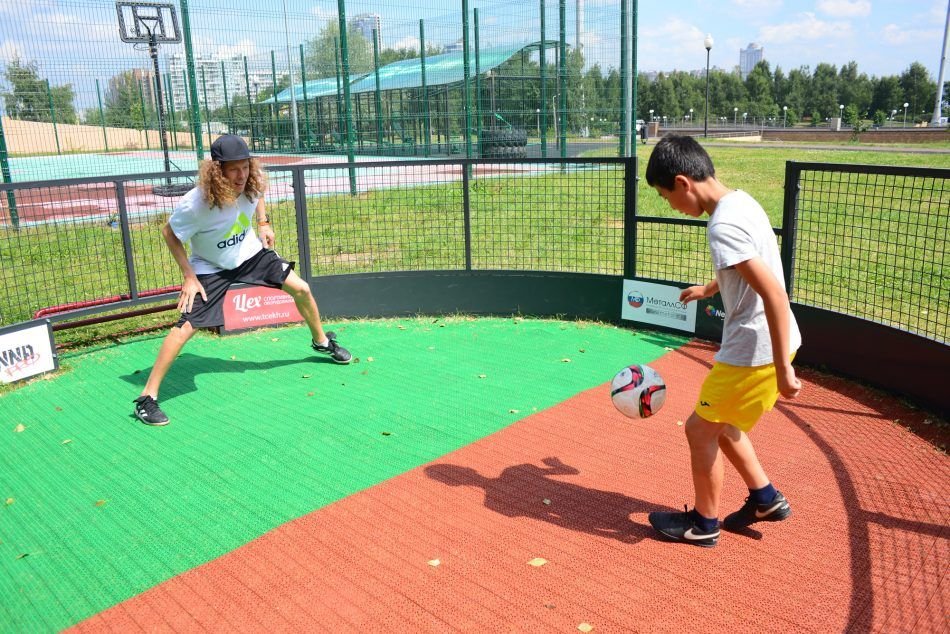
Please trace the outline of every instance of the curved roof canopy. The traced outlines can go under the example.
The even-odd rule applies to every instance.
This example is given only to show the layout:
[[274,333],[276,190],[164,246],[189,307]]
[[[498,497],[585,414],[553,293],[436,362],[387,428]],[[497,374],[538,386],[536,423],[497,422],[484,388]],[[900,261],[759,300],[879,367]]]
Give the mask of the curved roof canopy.
[[[379,68],[379,89],[383,91],[422,88],[422,58],[412,58],[395,62]],[[426,87],[442,86],[460,83],[464,80],[464,56],[462,51],[425,57]],[[481,49],[478,55],[479,70],[484,73],[499,66],[522,51],[532,51],[541,49],[541,41],[526,44],[514,44]],[[331,77],[306,82],[308,99],[333,95],[337,92],[336,78]],[[355,94],[376,91],[376,72],[362,74],[351,80],[350,92]],[[277,94],[277,103],[290,103],[292,90],[288,88]],[[297,100],[303,100],[303,86],[298,84],[293,89]],[[470,50],[470,76],[474,76],[475,64],[474,50]],[[555,48],[559,43],[554,40],[545,40],[545,48]],[[275,103],[273,97],[261,103]]]

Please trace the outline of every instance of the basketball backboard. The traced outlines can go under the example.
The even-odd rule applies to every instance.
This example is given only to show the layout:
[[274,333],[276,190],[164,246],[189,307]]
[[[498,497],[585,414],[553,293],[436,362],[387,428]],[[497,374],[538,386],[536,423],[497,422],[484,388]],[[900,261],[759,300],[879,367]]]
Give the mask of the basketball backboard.
[[181,34],[174,5],[169,3],[126,1],[116,2],[120,33],[120,37],[124,42],[137,43],[148,43],[153,34],[156,43],[181,42]]

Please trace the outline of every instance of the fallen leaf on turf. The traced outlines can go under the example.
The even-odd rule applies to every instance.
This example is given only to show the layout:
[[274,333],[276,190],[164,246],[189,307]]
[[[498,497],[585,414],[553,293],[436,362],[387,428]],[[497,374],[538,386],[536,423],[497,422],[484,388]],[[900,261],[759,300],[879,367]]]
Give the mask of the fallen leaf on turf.
[[308,391],[307,396],[310,397],[314,396],[314,392],[309,392]]
[[588,633],[594,630],[593,626],[587,623],[582,623],[578,625],[577,629],[581,631],[582,632]]
[[677,426],[683,426],[683,421],[677,421]]
[[579,350],[580,353],[585,353],[586,351],[586,349],[582,348],[580,349]]
[[71,443],[73,441],[70,439],[64,439],[61,444],[63,444],[63,445]]
[[545,565],[548,561],[542,558],[534,558],[528,562],[528,564],[535,567],[539,567]]
[[386,436],[390,436],[391,434],[391,432],[385,431],[381,433],[383,434],[381,435]]
[[542,503],[546,505],[550,505],[551,504],[551,500],[546,498],[542,500]]
[[101,507],[105,505],[106,505],[107,501],[105,500],[97,500],[95,504],[96,507]]
[[362,375],[368,375],[368,370],[363,370],[365,371],[361,372]]
[[15,500],[11,497],[12,498],[7,498],[5,501],[5,505],[9,506],[13,504],[14,504]]
[[556,605],[552,604],[548,603],[549,604],[545,604],[544,607],[550,609],[554,609]]
[[374,358],[370,356],[366,358],[367,362],[371,362],[370,363],[374,361]]
[[60,412],[62,411],[62,408],[58,406],[56,406],[55,409],[55,411]]
[[271,341],[273,342],[277,342],[281,339],[277,338],[271,338]]
[[441,562],[440,561],[439,559],[428,560],[428,565],[435,567],[439,566]]
[[482,379],[487,378],[487,375],[483,374],[479,374],[478,377],[478,378]]
[[14,430],[16,433],[20,433],[24,431],[25,431],[26,427],[22,424],[17,424]]
[[571,361],[571,359],[567,358],[563,358],[561,361],[565,363],[570,363]]
[[310,374],[305,374],[300,378],[308,379],[306,378],[311,378],[312,375]]
[[519,413],[520,410],[516,409],[511,409],[510,408],[509,413]]
[[445,326],[445,324],[443,323],[441,324],[439,324],[440,329],[441,328],[444,328]]
[[405,326],[399,325],[396,327],[401,330],[405,330],[407,328],[403,327]]
[[236,360],[236,355],[233,355],[229,358],[232,360]]
[[30,553],[22,553],[16,557],[17,560],[22,559],[30,555],[28,554]]

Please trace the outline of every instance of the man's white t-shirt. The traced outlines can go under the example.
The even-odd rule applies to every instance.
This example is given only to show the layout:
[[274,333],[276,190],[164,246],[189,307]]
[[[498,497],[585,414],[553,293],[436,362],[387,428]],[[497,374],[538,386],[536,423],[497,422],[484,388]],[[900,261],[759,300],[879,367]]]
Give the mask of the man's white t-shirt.
[[169,223],[175,235],[183,244],[190,242],[191,250],[190,263],[196,274],[201,275],[235,268],[258,253],[264,247],[252,227],[258,199],[252,201],[242,194],[232,204],[221,207],[210,208],[204,199],[203,192],[200,187],[196,187],[182,197],[169,219]]
[[[767,215],[759,204],[747,193],[737,190],[722,197],[708,221],[707,234],[713,263],[726,314],[721,348],[715,356],[715,360],[735,366],[754,366],[765,365],[773,362],[772,346],[763,301],[735,269],[735,265],[756,257],[763,261],[784,289],[785,284],[782,264],[776,238]],[[801,336],[794,316],[789,309],[789,352],[794,352],[801,346]]]

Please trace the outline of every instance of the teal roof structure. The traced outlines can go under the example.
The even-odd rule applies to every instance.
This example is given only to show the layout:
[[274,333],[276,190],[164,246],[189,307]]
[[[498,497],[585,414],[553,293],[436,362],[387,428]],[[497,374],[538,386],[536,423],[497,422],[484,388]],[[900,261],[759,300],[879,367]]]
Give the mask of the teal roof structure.
[[[422,69],[421,58],[413,58],[395,62],[379,68],[379,90],[384,91],[422,88]],[[461,83],[464,78],[464,56],[462,51],[425,57],[426,85],[432,87]],[[511,44],[478,50],[479,72],[484,73],[499,66],[518,53],[524,50],[540,50],[541,41],[525,44]],[[306,82],[308,99],[335,95],[337,91],[336,78],[330,77]],[[371,72],[352,78],[350,85],[351,94],[376,91],[376,72]],[[287,88],[276,96],[277,103],[289,103],[291,99],[291,89]],[[473,46],[470,50],[470,78],[475,76],[475,52]],[[303,100],[303,85],[295,85],[294,90],[296,100]],[[558,42],[554,40],[545,40],[545,49],[557,47]],[[261,103],[275,103],[272,97]]]

